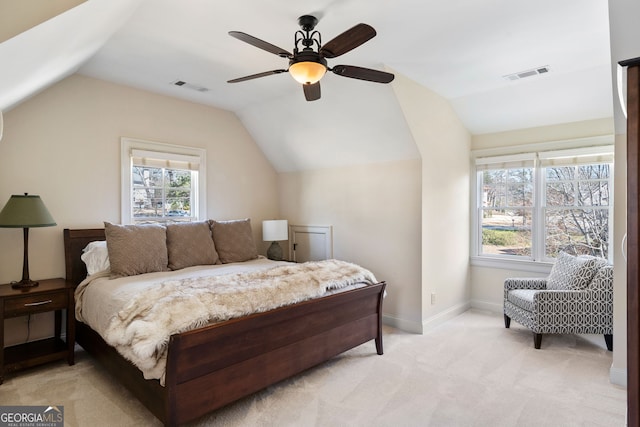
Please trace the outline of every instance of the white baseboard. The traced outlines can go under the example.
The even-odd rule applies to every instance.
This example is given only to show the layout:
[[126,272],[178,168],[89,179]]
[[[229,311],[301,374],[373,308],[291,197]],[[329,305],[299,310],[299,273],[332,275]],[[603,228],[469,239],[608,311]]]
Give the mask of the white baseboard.
[[422,334],[422,326],[420,322],[410,321],[411,320],[402,319],[387,315],[383,314],[382,319],[383,324],[402,330],[402,331],[419,334]]
[[610,382],[613,384],[627,388],[627,370],[620,368],[614,368],[612,364],[610,371]]
[[423,320],[422,325],[422,330],[423,332],[438,325],[459,315],[471,308],[471,302],[465,302],[465,303],[452,307],[446,310],[428,318]]
[[502,303],[496,303],[487,301],[479,300],[471,300],[471,307],[496,313],[503,314],[503,307]]
[[461,314],[471,308],[471,302],[467,302],[448,309],[435,315],[423,320],[421,323],[404,319],[402,319],[383,314],[383,324],[400,329],[406,332],[422,334],[427,330],[436,326]]

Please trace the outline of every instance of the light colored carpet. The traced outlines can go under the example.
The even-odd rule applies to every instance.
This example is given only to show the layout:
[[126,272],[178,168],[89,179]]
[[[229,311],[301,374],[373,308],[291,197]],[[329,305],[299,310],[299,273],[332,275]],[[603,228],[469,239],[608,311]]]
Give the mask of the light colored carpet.
[[[322,365],[219,410],[195,422],[193,426],[530,426],[625,426],[626,390],[609,383],[610,352],[576,336],[543,336],[542,349],[534,350],[531,332],[513,322],[510,330],[504,328],[502,316],[478,310],[470,310],[420,336],[385,327],[384,356],[377,356],[373,342],[364,344]],[[111,379],[92,358],[80,350],[76,354],[77,363],[72,368],[61,362],[10,375],[0,387],[0,405],[64,405],[66,426],[156,426],[161,424],[122,387]]]

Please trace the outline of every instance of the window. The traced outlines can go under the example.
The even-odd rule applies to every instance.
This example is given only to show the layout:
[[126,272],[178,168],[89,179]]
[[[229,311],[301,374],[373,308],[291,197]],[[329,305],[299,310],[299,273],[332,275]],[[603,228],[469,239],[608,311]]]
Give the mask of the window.
[[206,205],[204,186],[205,164],[205,151],[200,149],[122,138],[122,223],[194,221],[206,217],[204,209]]
[[536,261],[551,261],[561,251],[579,255],[587,254],[609,259],[610,253],[609,237],[612,217],[613,146],[550,151],[505,156],[476,158],[477,185],[476,190],[477,197],[475,219],[475,256],[507,260]]

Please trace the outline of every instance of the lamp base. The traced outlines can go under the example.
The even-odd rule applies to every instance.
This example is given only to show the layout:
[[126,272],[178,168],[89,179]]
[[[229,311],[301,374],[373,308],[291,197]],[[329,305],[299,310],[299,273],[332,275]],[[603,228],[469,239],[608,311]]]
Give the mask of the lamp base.
[[24,279],[19,282],[16,282],[12,283],[12,288],[15,289],[27,289],[39,286],[39,282],[30,280],[28,279]]
[[267,253],[267,257],[272,260],[279,261],[283,260],[283,253],[282,249],[279,244],[275,241],[269,246]]

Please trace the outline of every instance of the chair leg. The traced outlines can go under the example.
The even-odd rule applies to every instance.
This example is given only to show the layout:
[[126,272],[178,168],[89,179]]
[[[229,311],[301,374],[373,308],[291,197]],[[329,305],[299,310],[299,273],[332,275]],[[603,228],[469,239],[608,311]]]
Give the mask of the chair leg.
[[613,349],[613,338],[612,334],[604,334],[605,341],[608,351],[612,351]]
[[509,328],[510,326],[510,321],[511,321],[510,317],[505,314],[504,315],[504,320],[505,328]]
[[534,333],[534,345],[535,349],[540,349],[541,347],[542,334],[536,333]]

